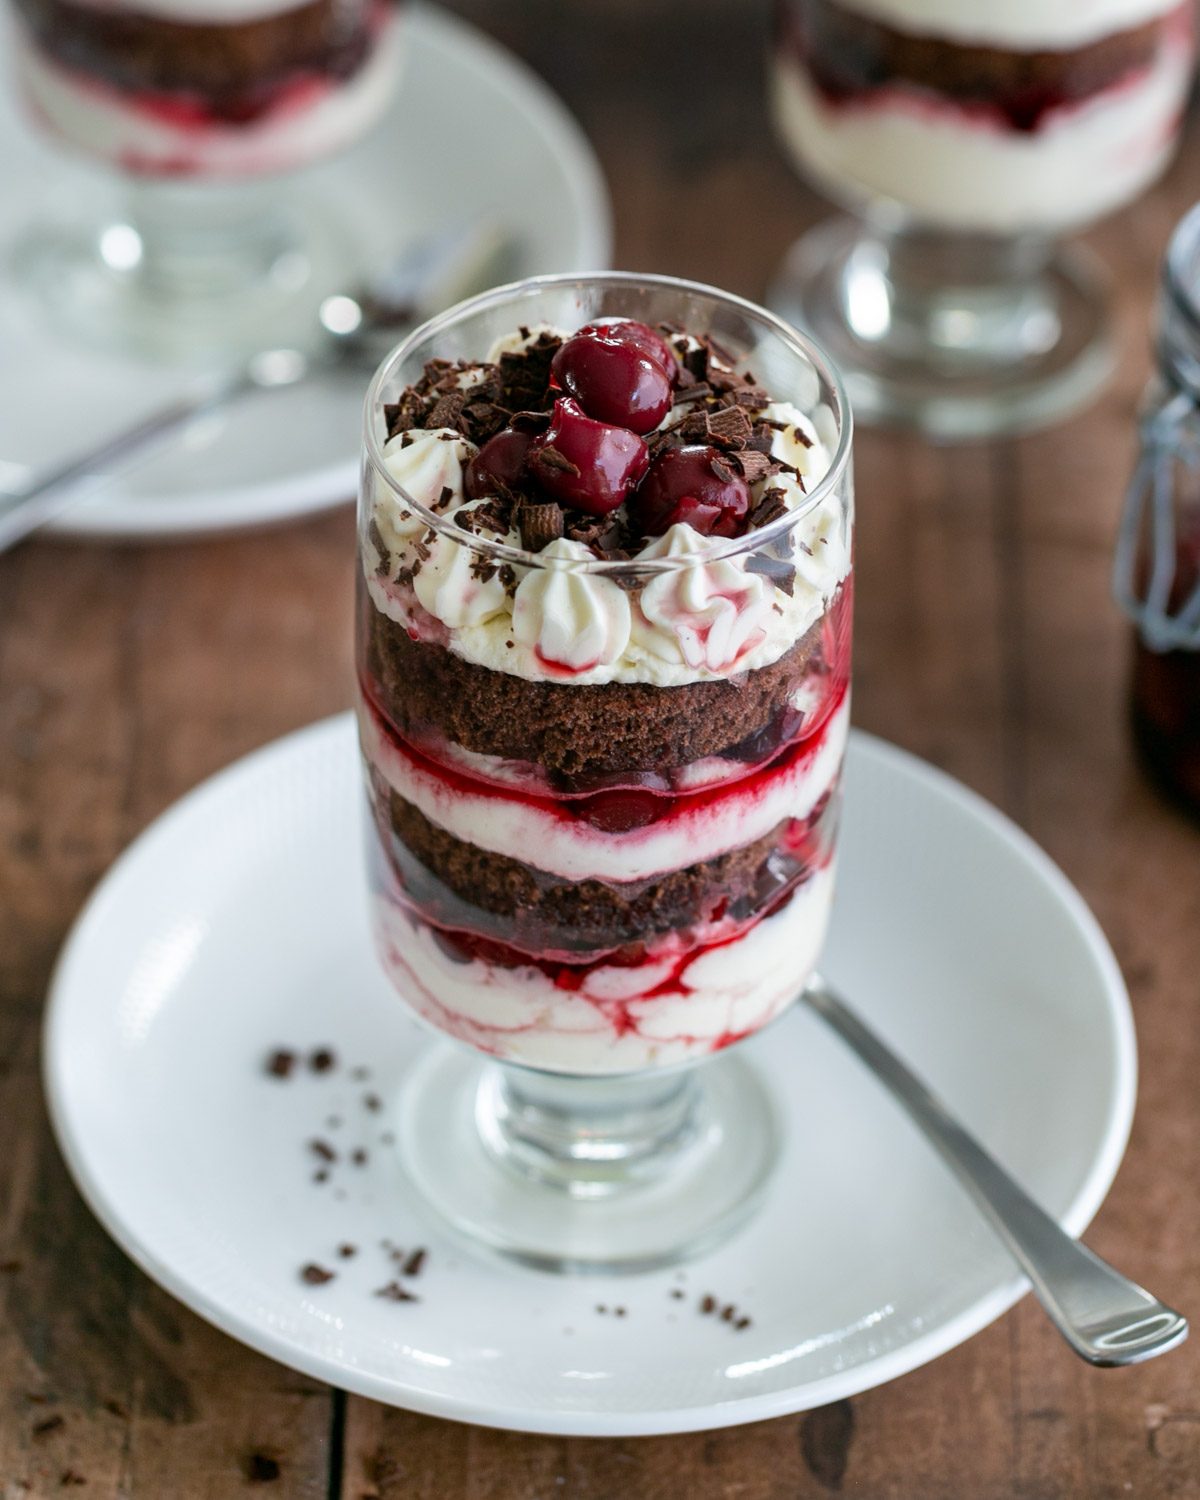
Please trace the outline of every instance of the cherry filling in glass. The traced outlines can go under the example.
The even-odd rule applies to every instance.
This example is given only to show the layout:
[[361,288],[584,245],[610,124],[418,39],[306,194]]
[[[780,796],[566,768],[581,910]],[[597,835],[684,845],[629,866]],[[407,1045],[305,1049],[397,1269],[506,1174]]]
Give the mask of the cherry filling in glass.
[[494,327],[475,349],[461,329],[447,358],[430,358],[379,401],[361,504],[358,627],[359,717],[369,802],[374,917],[380,955],[402,998],[441,1031],[504,1060],[571,1075],[632,1072],[707,1056],[760,1029],[796,996],[816,962],[830,914],[841,767],[848,730],[853,510],[841,423],[812,369],[765,381],[747,351],[722,345],[704,322],[646,317],[646,295],[628,291],[628,307],[578,308],[575,319]]

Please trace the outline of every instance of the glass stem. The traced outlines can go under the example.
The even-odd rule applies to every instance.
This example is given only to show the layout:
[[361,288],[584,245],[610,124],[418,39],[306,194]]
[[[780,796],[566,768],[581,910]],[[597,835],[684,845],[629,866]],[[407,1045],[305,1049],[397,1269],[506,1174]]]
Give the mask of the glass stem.
[[676,1169],[680,1156],[699,1141],[701,1088],[691,1070],[646,1076],[592,1078],[547,1074],[510,1066],[491,1065],[485,1072],[476,1097],[476,1123],[488,1151],[509,1170],[577,1197],[601,1197],[657,1179]]
[[289,266],[289,258],[303,258],[294,232],[271,185],[200,186],[155,182],[133,182],[127,191],[125,217],[106,231],[101,247],[110,268],[136,280],[143,294],[174,305],[220,300],[304,275],[304,265]]
[[929,363],[932,358],[949,371],[1010,364],[1045,352],[1056,343],[1062,327],[1054,296],[1045,272],[1053,253],[1052,243],[1040,238],[974,238],[912,230],[899,232],[878,231],[865,235],[849,257],[843,280],[843,316],[855,335],[866,343],[886,344],[893,355]]

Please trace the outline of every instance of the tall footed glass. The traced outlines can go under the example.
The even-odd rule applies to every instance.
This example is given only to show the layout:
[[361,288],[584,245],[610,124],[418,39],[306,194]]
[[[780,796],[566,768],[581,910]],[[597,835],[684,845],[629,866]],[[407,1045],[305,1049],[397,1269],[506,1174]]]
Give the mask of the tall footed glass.
[[1059,240],[1132,202],[1161,173],[1174,150],[1193,72],[1192,4],[1175,0],[1005,0],[778,0],[769,79],[777,133],[802,174],[852,215],[820,226],[794,246],[770,295],[771,306],[816,335],[841,366],[857,413],[867,420],[913,424],[939,437],[965,438],[1041,425],[1085,404],[1106,380],[1113,362],[1103,279],[1080,247],[1062,246]]
[[401,62],[401,0],[104,0],[11,0],[12,63],[31,124],[59,147],[98,166],[94,195],[80,193],[29,225],[12,253],[9,271],[18,286],[74,339],[169,360],[205,361],[309,339],[319,299],[352,279],[356,247],[336,217],[294,173],[352,145],[378,122],[391,101]]
[[[616,275],[540,278],[483,295],[422,327],[389,357],[368,391],[359,520],[358,707],[367,796],[371,897],[379,955],[401,1001],[441,1035],[405,1087],[399,1136],[412,1180],[447,1220],[477,1243],[550,1269],[643,1268],[699,1251],[743,1222],[766,1184],[779,1147],[771,1101],[738,1044],[781,1016],[815,967],[829,919],[849,694],[853,519],[850,417],[837,375],[815,347],[773,316],[733,296],[669,278]],[[668,415],[653,411],[617,438],[636,463],[624,503],[602,515],[563,498],[588,470],[573,442],[601,427],[574,407],[600,398],[558,358],[564,334],[611,320],[641,342],[630,367],[657,389],[669,360]],[[654,508],[670,468],[707,466],[669,513]]]

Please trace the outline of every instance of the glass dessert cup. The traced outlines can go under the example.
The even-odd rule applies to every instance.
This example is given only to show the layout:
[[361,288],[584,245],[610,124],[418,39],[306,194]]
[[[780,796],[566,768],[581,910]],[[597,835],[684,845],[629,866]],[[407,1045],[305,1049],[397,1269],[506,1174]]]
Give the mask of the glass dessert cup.
[[351,145],[376,123],[392,98],[400,60],[401,24],[397,0],[105,0],[13,0],[13,63],[31,122],[55,144],[100,166],[95,195],[86,192],[32,224],[10,252],[10,274],[69,335],[107,348],[181,359],[236,355],[276,344],[304,343],[321,297],[345,285],[354,250],[327,209],[291,175]]
[[[378,952],[401,1000],[442,1035],[404,1087],[398,1135],[410,1177],[426,1200],[472,1243],[551,1270],[642,1269],[697,1253],[741,1225],[766,1185],[779,1148],[774,1111],[754,1069],[733,1046],[780,1016],[814,969],[828,920],[848,707],[852,510],[849,412],[835,372],[810,342],[750,303],[671,278],[617,275],[539,278],[478,297],[417,330],[382,366],[368,393],[359,522],[358,705],[367,794],[370,885]],[[773,444],[808,443],[814,481],[791,492],[797,504],[740,535],[684,538],[680,525],[629,554],[595,555],[605,524],[563,506],[559,539],[535,550],[524,526],[493,521],[491,499],[463,500],[462,467],[474,449],[453,426],[465,401],[520,409],[547,386],[548,362],[535,367],[543,326],[566,331],[616,317],[709,335],[794,415],[769,430]],[[426,395],[426,419],[410,427],[411,390],[431,360],[480,362],[504,338],[506,395],[452,364],[433,368],[445,390]],[[471,531],[476,504],[489,525]],[[768,466],[744,453],[747,472]]]
[[1192,8],[1175,0],[1108,0],[1084,9],[1063,0],[996,5],[984,0],[779,0],[769,80],[777,134],[802,175],[853,216],[819,226],[794,245],[770,294],[771,306],[818,337],[842,370],[857,414],[868,421],[915,426],[938,438],[969,438],[1045,425],[1086,404],[1104,384],[1114,364],[1103,276],[1081,248],[1058,240],[1127,205],[1161,174],[1176,144],[1193,68]]

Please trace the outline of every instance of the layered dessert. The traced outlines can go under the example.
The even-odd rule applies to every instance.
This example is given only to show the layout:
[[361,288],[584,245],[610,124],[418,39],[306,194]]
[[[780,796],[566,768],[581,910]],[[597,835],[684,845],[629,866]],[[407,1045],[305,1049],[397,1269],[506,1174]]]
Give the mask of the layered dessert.
[[399,992],[433,1026],[496,1057],[576,1075],[639,1070],[712,1053],[766,1025],[799,991],[816,960],[829,918],[840,773],[847,732],[851,612],[851,506],[848,472],[828,475],[838,446],[838,420],[812,389],[766,390],[735,354],[683,327],[613,318],[574,330],[520,326],[477,360],[437,361],[383,409],[360,512],[359,717],[369,796],[375,921],[381,957]]
[[773,72],[774,109],[781,136],[803,170],[834,196],[885,200],[918,225],[981,233],[1054,232],[1096,219],[1136,197],[1163,169],[1176,139],[1192,71],[1192,0],[945,0],[780,0]]
[[68,145],[133,173],[158,176],[223,177],[270,173],[302,166],[353,142],[375,122],[389,101],[399,61],[398,0],[161,0],[15,0],[18,66],[27,103],[44,128]]

